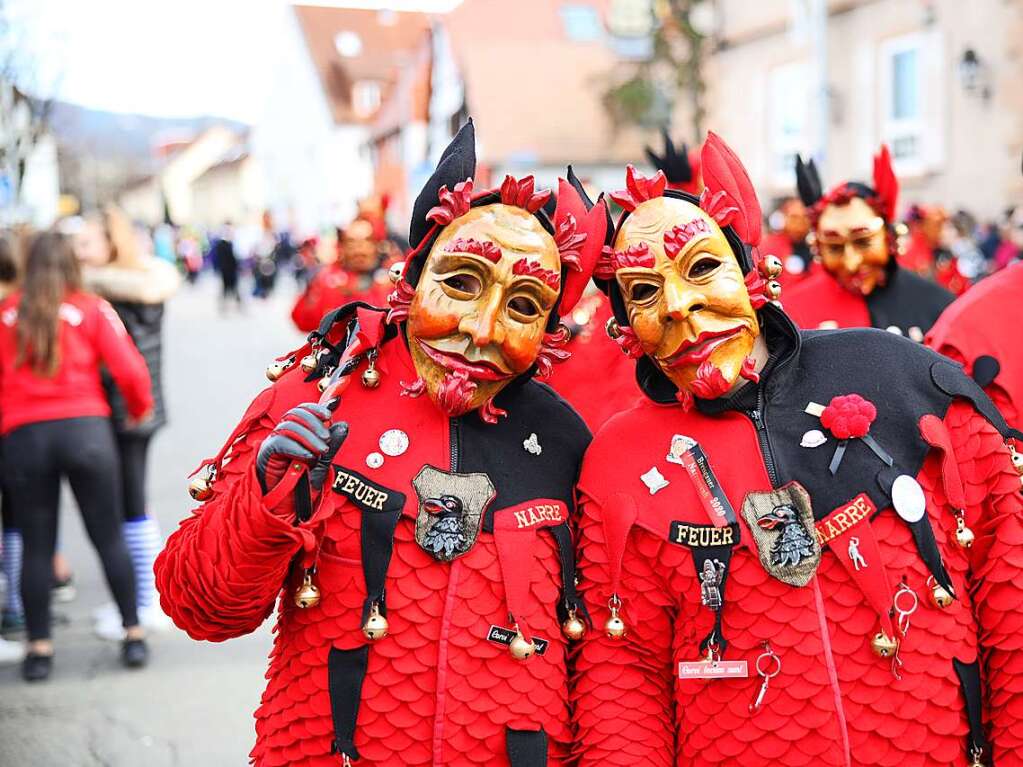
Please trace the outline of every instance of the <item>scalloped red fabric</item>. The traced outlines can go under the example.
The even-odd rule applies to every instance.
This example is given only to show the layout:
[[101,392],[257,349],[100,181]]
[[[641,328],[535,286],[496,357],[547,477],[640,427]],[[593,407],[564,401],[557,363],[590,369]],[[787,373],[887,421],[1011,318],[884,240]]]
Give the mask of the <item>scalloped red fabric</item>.
[[[676,663],[700,659],[698,644],[712,626],[712,613],[700,605],[700,590],[688,548],[667,543],[667,521],[682,518],[706,524],[706,516],[671,502],[671,485],[652,500],[636,476],[650,465],[651,451],[622,452],[621,444],[667,444],[673,432],[697,437],[714,463],[713,434],[719,434],[728,455],[757,456],[755,431],[742,416],[684,418],[647,403],[609,422],[591,445],[581,475],[580,579],[595,626],[576,652],[572,695],[577,737],[573,752],[579,766],[795,767],[827,765],[942,767],[967,764],[965,705],[951,659],[981,660],[986,687],[984,713],[998,766],[1023,764],[1023,613],[1019,610],[1023,577],[1023,500],[1004,445],[995,430],[965,403],[956,402],[944,418],[966,486],[966,520],[978,539],[969,551],[952,542],[956,523],[943,495],[939,454],[930,455],[919,473],[935,535],[960,600],[943,611],[929,603],[928,571],[917,553],[908,526],[889,509],[871,521],[888,573],[907,582],[921,598],[902,648],[903,680],[894,680],[888,663],[876,657],[869,646],[879,620],[833,551],[825,550],[814,581],[795,589],[767,575],[746,542],[734,551],[727,588],[724,633],[731,643],[725,659],[747,659],[752,672],[748,679],[715,680],[677,679]],[[606,516],[635,514],[640,516],[625,545],[620,596],[628,635],[616,643],[599,630],[608,617],[611,552]],[[764,486],[767,473],[756,458],[714,467],[735,507],[749,487]],[[761,683],[752,668],[767,641],[783,662],[756,716],[748,711]],[[672,485],[685,482],[684,473],[669,477]],[[825,646],[833,657],[830,673]]]

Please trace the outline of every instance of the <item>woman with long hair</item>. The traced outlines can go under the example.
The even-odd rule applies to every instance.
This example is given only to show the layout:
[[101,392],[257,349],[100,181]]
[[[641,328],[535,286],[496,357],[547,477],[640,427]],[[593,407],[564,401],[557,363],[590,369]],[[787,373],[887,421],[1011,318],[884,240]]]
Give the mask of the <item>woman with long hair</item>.
[[110,416],[111,412],[101,381],[100,365],[106,366],[125,398],[131,418],[141,422],[152,410],[149,375],[144,362],[114,310],[105,301],[82,290],[79,267],[67,240],[61,235],[49,232],[38,235],[28,249],[22,286],[0,303],[0,434],[3,438],[3,473],[23,538],[22,593],[29,645],[22,669],[25,680],[36,681],[50,677],[54,650],[50,634],[50,593],[61,478],[67,477],[80,510],[87,533],[100,558],[109,587],[120,610],[125,633],[121,655],[124,665],[137,668],[147,663],[148,651],[136,611],[135,582],[131,559],[121,533],[121,498],[120,469]]
[[[153,435],[167,421],[161,382],[164,303],[178,288],[181,277],[172,265],[146,253],[128,217],[116,207],[108,206],[101,215],[86,219],[73,239],[75,253],[82,267],[85,286],[111,303],[145,361],[151,378],[154,405],[152,418],[141,424],[131,424],[124,399],[108,378],[105,382],[111,406],[121,468],[123,505],[123,533],[134,566],[139,619],[146,628],[154,630],[169,628],[170,622],[160,609],[154,585],[153,565],[163,542],[156,518],[148,513],[146,501],[146,475],[148,451]],[[95,633],[106,639],[119,639],[122,633],[120,613],[111,602],[96,611]]]

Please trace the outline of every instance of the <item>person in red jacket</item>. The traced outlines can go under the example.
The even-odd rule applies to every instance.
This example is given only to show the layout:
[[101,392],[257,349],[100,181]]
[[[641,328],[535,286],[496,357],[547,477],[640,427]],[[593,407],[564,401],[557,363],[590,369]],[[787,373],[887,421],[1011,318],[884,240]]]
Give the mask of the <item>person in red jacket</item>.
[[768,220],[773,226],[776,219],[780,219],[775,231],[771,232],[765,236],[761,245],[761,251],[778,257],[782,262],[784,268],[777,280],[784,288],[812,275],[813,258],[808,240],[810,229],[810,218],[806,207],[798,197],[789,197],[782,201],[775,213]]
[[797,157],[797,184],[801,198],[809,209],[814,233],[814,250],[821,267],[807,278],[786,287],[785,308],[790,317],[802,328],[874,327],[904,334],[919,342],[953,298],[947,290],[899,266],[895,229],[898,186],[887,147],[882,146],[874,161],[872,187],[860,182],[843,182],[824,194],[813,159],[805,164]]
[[322,267],[310,280],[305,290],[296,301],[292,313],[292,320],[301,331],[308,332],[316,329],[321,319],[330,311],[348,302],[361,301],[378,306],[384,305],[388,291],[388,284],[380,268],[385,255],[390,253],[391,245],[385,236],[378,236],[377,228],[371,220],[360,217],[351,222],[342,232],[339,228],[337,238],[338,260]]
[[3,438],[4,487],[11,499],[24,544],[21,589],[30,648],[23,665],[23,675],[29,682],[48,678],[52,670],[53,645],[50,639],[50,593],[61,478],[68,478],[91,541],[101,559],[108,583],[121,614],[126,636],[122,646],[122,662],[132,668],[146,664],[148,652],[137,616],[133,565],[121,533],[121,491],[117,450],[110,420],[111,410],[101,382],[100,365],[106,366],[124,397],[130,417],[140,421],[153,409],[148,369],[113,308],[104,300],[82,291],[78,264],[66,239],[55,232],[38,235],[29,249],[22,288],[0,303],[0,434]]
[[799,331],[776,302],[779,261],[759,255],[761,216],[754,190],[739,159],[712,133],[703,148],[704,192],[700,199],[666,190],[663,177],[643,178],[628,170],[628,191],[612,195],[625,209],[595,275],[610,294],[624,347],[635,359],[646,402],[606,423],[587,451],[580,478],[580,585],[596,626],[578,650],[573,696],[578,764],[710,767],[817,766],[1023,764],[1023,617],[1017,608],[1023,595],[1023,495],[1005,438],[1009,429],[985,394],[957,366],[919,343],[879,330]]
[[533,179],[506,177],[499,190],[474,190],[475,154],[472,122],[459,131],[413,206],[409,252],[386,312],[360,304],[345,305],[324,318],[309,344],[282,358],[269,374],[277,381],[254,401],[219,455],[209,461],[194,491],[208,500],[171,536],[155,567],[162,606],[193,638],[220,641],[251,632],[280,604],[266,690],[256,716],[255,765],[476,765],[526,767],[564,764],[570,741],[565,638],[582,634],[585,620],[576,595],[571,535],[574,483],[590,432],[563,400],[532,378],[564,356],[558,312],[570,312],[582,292],[603,243],[606,214],[601,203],[589,212],[571,185],[562,181],[552,218],[541,209],[550,192],[536,192]]
[[926,205],[914,204],[909,210],[906,216],[906,222],[909,232],[908,242],[904,251],[899,258],[900,266],[913,271],[921,276],[932,280],[957,296],[962,294],[969,286],[969,282],[959,270],[956,257],[946,246],[945,230],[949,223],[949,214],[943,207],[936,205]]
[[963,365],[965,369],[984,389],[1012,427],[1023,432],[1023,357],[1018,329],[1014,323],[1004,321],[1017,310],[1016,305],[1023,293],[1023,262],[1017,262],[980,281],[946,309],[926,337],[927,345]]

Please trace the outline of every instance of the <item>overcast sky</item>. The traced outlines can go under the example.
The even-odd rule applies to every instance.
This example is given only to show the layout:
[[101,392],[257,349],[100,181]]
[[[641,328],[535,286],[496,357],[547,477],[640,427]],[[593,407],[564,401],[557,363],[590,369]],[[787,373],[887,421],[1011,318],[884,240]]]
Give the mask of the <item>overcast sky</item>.
[[[11,21],[11,31],[29,77],[22,83],[31,90],[95,108],[167,116],[217,115],[252,122],[262,111],[262,90],[288,10],[288,0],[0,0]],[[405,9],[446,10],[459,0],[342,0],[315,4]]]

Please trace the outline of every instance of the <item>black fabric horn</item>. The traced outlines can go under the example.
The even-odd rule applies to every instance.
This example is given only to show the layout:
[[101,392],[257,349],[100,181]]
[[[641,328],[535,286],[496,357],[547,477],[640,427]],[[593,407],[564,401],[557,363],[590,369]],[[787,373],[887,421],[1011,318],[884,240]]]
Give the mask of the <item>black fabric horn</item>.
[[428,212],[439,203],[438,193],[442,185],[452,189],[454,185],[474,176],[476,167],[475,142],[475,133],[472,118],[459,130],[441,156],[435,171],[427,181],[414,203],[409,233],[409,242],[412,249],[417,248],[430,230],[433,224],[426,219]]
[[801,156],[797,154],[796,159],[796,173],[797,187],[800,198],[806,207],[813,207],[823,195],[823,191],[820,179],[814,160],[810,159],[807,163],[803,162]]

